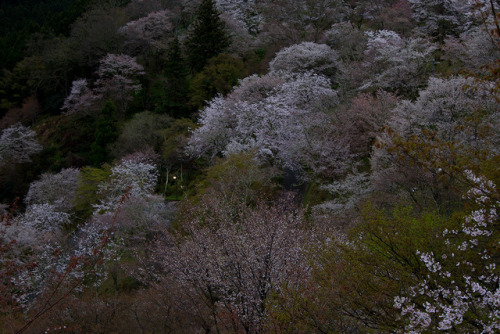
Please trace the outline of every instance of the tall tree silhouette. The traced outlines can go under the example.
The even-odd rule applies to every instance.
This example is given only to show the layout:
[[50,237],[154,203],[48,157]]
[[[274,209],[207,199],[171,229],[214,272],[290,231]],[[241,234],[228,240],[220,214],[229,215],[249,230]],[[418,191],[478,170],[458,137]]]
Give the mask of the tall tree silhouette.
[[186,41],[186,45],[188,59],[191,69],[195,72],[200,72],[207,63],[209,59],[219,54],[230,45],[230,38],[225,29],[225,23],[220,19],[218,10],[216,8],[215,1],[211,0],[202,0],[197,12],[197,17],[193,24],[194,26]]
[[177,37],[176,36],[170,44],[167,60],[164,73],[167,80],[166,94],[164,103],[167,110],[175,117],[182,116],[186,116],[187,109],[186,107],[188,100],[188,80],[187,82],[188,69],[184,58],[181,51],[181,46]]
[[103,107],[100,117],[96,120],[95,141],[91,144],[90,163],[95,167],[100,167],[101,164],[107,160],[108,156],[106,149],[106,145],[115,141],[118,136],[116,113],[117,109],[115,105],[112,101],[108,100]]

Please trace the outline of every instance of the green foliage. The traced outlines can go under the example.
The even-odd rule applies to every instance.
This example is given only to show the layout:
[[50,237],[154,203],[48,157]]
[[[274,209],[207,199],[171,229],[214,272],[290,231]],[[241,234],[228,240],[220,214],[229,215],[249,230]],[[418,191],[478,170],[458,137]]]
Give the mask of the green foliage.
[[16,64],[12,72],[11,81],[19,87],[24,87],[23,91],[18,89],[24,98],[30,95],[35,95],[46,114],[56,114],[60,112],[60,108],[66,95],[66,89],[78,70],[75,64],[75,52],[69,44],[66,39],[62,37],[44,36],[40,34],[35,34],[31,40],[28,50],[29,55]]
[[108,180],[111,174],[111,167],[108,165],[103,165],[103,168],[95,168],[87,166],[81,169],[80,178],[75,201],[75,209],[78,215],[82,220],[88,217],[92,214],[93,210],[92,204],[97,203],[100,198],[98,191],[98,185]]
[[256,159],[254,153],[250,151],[231,155],[223,159],[218,159],[214,165],[205,169],[204,173],[199,175],[185,188],[187,195],[180,204],[178,213],[171,225],[176,229],[185,222],[198,219],[203,221],[213,214],[213,205],[216,201],[218,206],[224,207],[223,214],[234,215],[243,207],[251,207],[260,201],[271,201],[276,198],[279,186],[276,180],[281,172],[271,166],[261,166]]
[[273,302],[274,320],[289,330],[296,328],[303,328],[305,332],[356,332],[371,333],[392,332],[402,326],[399,314],[393,306],[394,298],[405,288],[419,281],[425,270],[417,254],[417,249],[437,252],[444,245],[437,240],[443,239],[442,232],[446,227],[451,228],[459,226],[459,220],[427,212],[417,216],[411,207],[398,207],[388,214],[368,204],[362,211],[362,221],[346,237],[336,236],[319,251],[314,260],[312,281],[296,290],[291,288],[283,295],[277,295]]
[[189,35],[185,44],[187,51],[188,60],[194,72],[201,71],[210,59],[222,52],[230,45],[230,39],[225,29],[225,24],[220,18],[214,0],[202,0],[197,12],[197,16]]
[[[375,143],[379,147],[383,147],[392,155],[393,167],[392,175],[386,178],[385,182],[394,184],[392,191],[396,193],[400,200],[405,200],[412,203],[418,209],[423,211],[433,209],[446,214],[450,214],[462,208],[464,204],[463,191],[469,184],[465,173],[468,169],[479,175],[484,175],[495,182],[499,174],[492,172],[491,166],[500,159],[500,156],[490,149],[487,138],[491,135],[489,126],[479,126],[480,115],[475,112],[462,128],[463,133],[473,133],[479,139],[472,145],[451,140],[442,140],[437,136],[435,131],[426,130],[419,135],[413,135],[405,138],[388,129],[386,133],[390,136],[390,141],[385,143]],[[388,197],[389,201],[396,200],[392,197]]]
[[188,69],[181,51],[181,47],[178,39],[176,36],[170,44],[164,71],[166,82],[160,87],[161,91],[160,100],[157,109],[161,112],[166,112],[174,117],[180,117],[187,116],[188,88],[189,86],[187,78],[188,74]]
[[261,166],[255,157],[254,152],[249,151],[231,155],[223,159],[219,159],[215,164],[207,169],[205,178],[199,184],[198,191],[201,196],[213,196],[225,198],[229,206],[236,206],[242,204],[249,204],[254,202],[259,198],[270,198],[279,187],[274,180],[279,176],[279,172],[274,168],[266,166]]
[[148,111],[144,111],[134,115],[134,116],[121,127],[120,133],[115,143],[110,146],[110,152],[113,157],[119,158],[127,154],[133,153],[144,149],[151,148],[157,151],[159,150],[162,143],[163,134],[163,130],[169,127],[173,120],[173,119],[166,115],[159,115]]
[[0,118],[4,116],[7,111],[11,108],[20,107],[25,97],[29,95],[30,91],[25,81],[20,78],[16,73],[4,70],[0,77]]
[[112,101],[107,101],[104,106],[100,115],[96,122],[95,135],[95,141],[91,144],[90,159],[90,163],[95,167],[99,167],[104,162],[108,161],[108,153],[106,147],[109,144],[113,143],[118,137],[116,113],[117,108]]
[[221,54],[211,59],[208,64],[204,67],[203,71],[195,75],[191,81],[189,89],[190,93],[190,107],[194,110],[201,108],[208,101],[218,94],[224,95],[230,92],[234,86],[238,83],[238,80],[246,76],[246,70],[243,61],[226,54]]
[[11,69],[24,55],[24,51],[26,42],[33,33],[40,32],[67,35],[70,30],[71,25],[88,7],[95,0],[23,0],[14,2],[3,1],[0,5],[0,47],[2,51],[0,54],[0,63],[2,68]]
[[308,185],[304,195],[303,204],[304,206],[309,208],[319,204],[323,203],[332,199],[332,195],[327,191],[321,188],[321,184],[316,183],[318,182],[311,181]]
[[162,131],[162,135],[164,139],[162,147],[162,156],[167,165],[175,165],[177,161],[181,160],[185,157],[184,148],[186,144],[191,131],[195,129],[198,126],[192,120],[184,118],[180,118],[182,119],[177,119],[166,129]]
[[163,191],[167,199],[176,200],[183,198],[185,194],[192,193],[197,184],[197,178],[201,172],[200,165],[195,161],[187,160],[185,153],[185,148],[191,131],[197,127],[196,123],[189,119],[185,118],[180,118],[173,121],[168,128],[160,131],[163,141],[161,148],[162,162],[163,169],[160,182],[163,186]]

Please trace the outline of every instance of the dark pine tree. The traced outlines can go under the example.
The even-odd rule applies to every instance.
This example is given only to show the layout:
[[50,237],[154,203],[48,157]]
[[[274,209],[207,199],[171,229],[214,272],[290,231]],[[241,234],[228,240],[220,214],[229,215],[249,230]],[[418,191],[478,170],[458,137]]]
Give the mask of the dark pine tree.
[[168,55],[165,67],[165,77],[167,81],[166,85],[164,107],[173,117],[187,116],[188,88],[189,87],[187,78],[188,70],[186,63],[181,51],[181,46],[177,37],[170,43]]
[[195,72],[200,72],[207,63],[209,59],[217,55],[226,49],[230,44],[230,38],[225,29],[225,24],[220,18],[214,0],[202,0],[197,12],[196,18],[193,24],[194,26],[186,41],[186,45],[188,59],[191,69]]
[[91,165],[98,168],[102,163],[107,161],[108,155],[106,149],[107,145],[114,142],[118,137],[118,133],[116,115],[117,108],[112,101],[107,101],[104,106],[100,115],[96,122],[95,139],[91,145],[90,160]]

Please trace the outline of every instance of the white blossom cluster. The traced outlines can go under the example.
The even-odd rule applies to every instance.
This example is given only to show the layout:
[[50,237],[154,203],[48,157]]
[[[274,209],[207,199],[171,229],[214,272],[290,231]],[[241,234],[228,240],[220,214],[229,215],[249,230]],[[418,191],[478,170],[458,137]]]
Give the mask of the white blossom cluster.
[[100,61],[100,65],[97,74],[100,78],[95,82],[97,94],[101,94],[105,98],[119,97],[124,100],[130,99],[131,93],[140,91],[142,87],[140,83],[136,82],[138,77],[144,74],[144,68],[136,62],[135,58],[122,54],[108,54]]
[[132,52],[139,50],[145,45],[149,45],[159,49],[165,48],[167,39],[172,32],[171,13],[167,10],[161,10],[159,11],[151,12],[146,16],[133,21],[129,22],[118,30],[126,39],[126,48],[133,48]]
[[87,111],[93,105],[97,98],[89,87],[88,81],[85,79],[78,79],[73,81],[70,93],[65,99],[61,110],[66,110],[66,114],[71,114],[80,111]]
[[484,66],[492,63],[500,57],[500,51],[493,38],[490,37],[489,31],[490,27],[479,26],[464,32],[458,37],[450,37],[446,39],[444,48],[448,58],[456,58],[462,63],[470,69],[476,71],[482,71]]
[[0,137],[0,167],[8,163],[22,163],[31,161],[30,157],[35,154],[41,151],[42,147],[35,138],[36,134],[33,130],[18,123],[17,124],[7,128],[2,131]]
[[441,140],[471,143],[480,139],[463,130],[468,117],[472,116],[475,111],[484,110],[488,116],[482,122],[492,125],[493,132],[489,140],[493,140],[490,146],[495,147],[494,141],[498,139],[498,132],[494,129],[498,123],[498,105],[490,93],[491,84],[487,82],[477,85],[473,79],[458,76],[445,79],[431,77],[428,82],[428,87],[420,92],[420,96],[415,102],[403,101],[393,112],[393,116],[390,125],[402,135],[418,134],[425,129],[435,130]]
[[25,212],[14,218],[12,224],[5,227],[5,234],[12,240],[16,240],[18,248],[28,248],[34,250],[40,250],[46,243],[54,241],[60,237],[64,226],[70,223],[70,215],[64,212],[59,211],[54,205],[46,203],[42,204],[35,204],[28,206]]
[[[21,250],[25,249],[33,253],[26,261],[34,261],[37,267],[24,270],[18,275],[12,278],[14,284],[28,288],[19,291],[15,297],[22,307],[29,307],[34,300],[45,293],[55,285],[63,289],[73,286],[83,289],[83,283],[91,282],[97,286],[107,277],[108,264],[119,260],[120,256],[119,250],[123,240],[115,236],[114,229],[117,225],[139,228],[152,224],[161,225],[172,210],[166,207],[162,198],[152,196],[158,177],[158,172],[156,166],[139,153],[123,159],[119,164],[113,167],[109,180],[99,186],[99,193],[105,197],[96,207],[96,212],[90,221],[81,226],[69,236],[63,237],[63,227],[71,224],[70,215],[60,210],[71,208],[72,200],[75,196],[79,173],[78,169],[66,169],[57,174],[44,174],[39,180],[32,183],[26,201],[28,205],[26,212],[16,217],[11,225],[6,227],[3,231],[8,238],[18,242],[17,248]],[[121,214],[120,207],[124,207],[125,211]],[[37,203],[46,200],[41,204]]]
[[152,163],[143,161],[137,161],[132,159],[128,160],[124,159],[117,165],[112,167],[109,181],[99,185],[99,193],[105,197],[99,204],[94,205],[95,212],[100,214],[108,212],[114,212],[118,207],[124,196],[136,197],[139,198],[153,194],[158,178],[158,171],[156,165]]
[[412,7],[414,19],[421,24],[417,29],[420,32],[427,34],[436,34],[440,29],[440,25],[445,23],[450,26],[453,32],[463,32],[468,30],[474,22],[474,13],[473,9],[476,2],[475,0],[408,0]]
[[470,171],[466,171],[467,178],[472,185],[466,196],[475,203],[476,207],[464,220],[461,230],[444,231],[445,243],[448,247],[448,252],[443,253],[439,261],[437,255],[431,252],[417,252],[418,256],[427,269],[427,275],[421,283],[410,288],[407,294],[394,298],[394,305],[408,321],[405,333],[418,333],[432,331],[466,331],[470,333],[497,333],[500,329],[500,275],[497,267],[498,255],[495,251],[499,245],[498,230],[498,216],[497,211],[500,207],[498,200],[498,193],[494,184],[482,176],[478,176]]
[[336,165],[340,166],[346,156],[348,145],[333,135],[328,125],[330,121],[329,111],[337,102],[337,92],[331,88],[331,82],[323,76],[308,72],[303,73],[274,72],[261,77],[255,75],[242,80],[239,86],[227,97],[215,97],[200,114],[199,122],[201,126],[194,131],[189,143],[188,150],[190,155],[212,158],[219,154],[228,154],[255,149],[263,160],[292,169],[299,169],[302,164],[315,168],[315,163],[320,163],[327,168]]
[[28,287],[13,296],[22,307],[28,308],[36,298],[51,293],[51,289],[72,289],[81,290],[87,282],[99,286],[107,277],[107,269],[106,265],[114,261],[119,261],[120,257],[119,248],[122,242],[120,239],[116,239],[110,229],[109,224],[94,220],[84,225],[70,237],[70,248],[58,242],[53,242],[43,245],[36,257],[36,267],[24,270],[11,279],[16,286]]
[[219,11],[224,14],[229,14],[235,21],[240,22],[246,29],[250,34],[255,35],[260,32],[262,28],[263,20],[263,16],[258,11],[256,3],[258,1],[252,0],[243,1],[239,0],[217,0],[216,4]]
[[[228,212],[218,212],[215,219],[212,217],[204,223],[196,220],[183,226],[188,233],[181,242],[173,241],[169,246],[160,248],[163,266],[172,277],[183,284],[188,293],[210,295],[216,296],[216,305],[237,317],[237,321],[251,332],[259,332],[266,314],[266,301],[273,291],[280,288],[282,284],[295,284],[300,277],[306,277],[309,273],[304,245],[310,245],[312,238],[300,227],[301,217],[297,212],[285,213],[277,208],[262,207],[251,212],[238,212],[237,218],[231,218]],[[228,209],[219,206],[218,211]]]
[[69,212],[73,207],[78,185],[80,172],[78,169],[72,168],[68,168],[66,169],[62,169],[59,173],[55,174],[46,173],[41,175],[38,180],[32,182],[24,201],[28,205],[47,203],[53,205],[58,210],[65,212]]
[[73,81],[71,92],[66,98],[61,108],[66,114],[70,114],[84,112],[89,112],[102,103],[107,100],[112,100],[120,107],[123,112],[126,108],[127,102],[131,100],[134,94],[141,90],[142,86],[137,79],[144,74],[144,70],[142,66],[136,62],[135,58],[122,54],[108,54],[100,61],[100,65],[96,73],[98,77],[91,89],[86,79],[78,79]]
[[319,44],[311,42],[302,42],[304,43],[297,44],[281,49],[276,55],[269,65],[271,71],[288,71],[297,73],[310,71],[319,75],[323,75],[332,80],[340,69],[341,66],[339,62],[337,52],[332,49],[326,44]]
[[355,172],[340,180],[338,180],[330,184],[323,185],[321,188],[333,195],[334,199],[317,205],[313,207],[313,212],[317,214],[322,213],[337,214],[355,208],[361,199],[369,193],[372,189],[370,180],[370,176],[366,173],[357,173]]
[[375,32],[369,31],[365,33],[368,37],[367,47],[365,51],[366,61],[364,66],[368,69],[376,69],[376,73],[373,74],[374,79],[369,80],[361,87],[362,89],[374,86],[386,89],[400,89],[420,84],[416,79],[422,67],[431,61],[433,52],[437,49],[432,43],[423,38],[404,38],[395,32],[387,30],[380,30]]

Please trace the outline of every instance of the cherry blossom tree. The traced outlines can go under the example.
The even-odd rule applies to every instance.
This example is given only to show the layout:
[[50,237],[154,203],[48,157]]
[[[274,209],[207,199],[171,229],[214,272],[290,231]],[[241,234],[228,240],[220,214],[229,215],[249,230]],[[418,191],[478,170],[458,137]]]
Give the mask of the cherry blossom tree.
[[366,61],[365,68],[374,72],[361,88],[376,87],[403,92],[411,92],[423,83],[418,79],[423,77],[422,73],[426,65],[432,62],[432,55],[437,48],[424,38],[403,38],[394,31],[380,30],[375,32],[369,31],[366,33],[368,37],[367,49],[365,51]]
[[99,204],[94,205],[95,212],[100,214],[108,212],[114,212],[122,202],[122,198],[124,194],[128,194],[132,198],[136,197],[141,198],[152,194],[158,181],[158,171],[156,165],[148,159],[134,159],[134,157],[124,157],[120,163],[111,168],[111,174],[108,181],[103,183],[98,186],[98,192],[104,197]]
[[[421,91],[416,102],[404,101],[393,111],[393,116],[390,121],[391,127],[399,133],[405,136],[412,134],[419,134],[425,129],[433,129],[442,140],[471,143],[480,139],[464,129],[469,117],[473,116],[475,111],[482,110],[486,112],[486,117],[481,120],[485,125],[489,124],[494,127],[498,120],[498,106],[495,100],[490,94],[491,84],[487,82],[478,84],[471,78],[457,77],[452,77],[448,79],[433,78],[429,79],[427,88]],[[494,131],[489,139],[490,143],[483,143],[494,148],[498,138],[498,131]]]
[[372,190],[369,174],[363,173],[353,172],[355,173],[349,174],[345,177],[330,184],[323,185],[321,188],[329,192],[335,198],[332,200],[324,202],[313,207],[313,213],[317,216],[321,215],[344,214],[350,210],[354,209]]
[[450,60],[454,63],[461,62],[456,65],[465,66],[468,70],[481,71],[487,65],[491,64],[500,57],[500,51],[499,47],[484,28],[485,27],[479,26],[462,33],[459,37],[450,37],[446,39],[443,48],[445,52],[443,59]]
[[125,47],[133,54],[139,53],[145,46],[152,47],[156,49],[165,49],[168,44],[168,39],[172,33],[173,28],[170,10],[161,10],[159,11],[151,12],[146,16],[133,21],[131,21],[119,29],[119,33],[125,37]]
[[96,101],[97,97],[92,91],[89,87],[86,79],[77,79],[72,82],[72,86],[70,94],[66,98],[61,109],[66,111],[66,114],[81,113],[88,112],[92,110],[93,105]]
[[224,22],[229,35],[231,40],[231,44],[225,52],[229,54],[242,56],[242,59],[246,53],[247,55],[249,51],[260,45],[259,35],[254,35],[249,31],[247,26],[244,21],[241,20],[238,15],[233,12],[229,11],[221,11],[220,17]]
[[[282,284],[296,285],[309,272],[305,247],[312,245],[313,240],[310,234],[303,229],[302,214],[290,208],[291,203],[285,202],[271,206],[260,203],[254,208],[240,207],[234,216],[232,210],[227,210],[217,198],[212,197],[204,204],[210,215],[205,217],[198,217],[183,224],[181,233],[176,236],[166,235],[157,248],[158,260],[165,270],[163,275],[181,283],[186,294],[199,300],[204,300],[214,308],[213,320],[206,319],[205,323],[213,323],[214,330],[222,330],[225,326],[229,329],[251,333],[259,332],[263,327],[267,313],[266,302],[273,292],[278,290]],[[223,318],[228,318],[230,322],[224,323]]]
[[310,42],[303,42],[283,49],[279,51],[269,65],[271,71],[284,71],[301,73],[309,71],[317,74],[326,76],[331,80],[333,80],[340,70],[341,66],[339,62],[337,53],[327,45]]
[[[477,83],[472,78],[452,77],[448,79],[431,78],[427,88],[421,92],[419,97],[415,102],[403,101],[393,110],[386,131],[379,135],[371,158],[372,172],[372,179],[375,189],[388,195],[392,194],[401,198],[405,196],[416,205],[427,208],[435,206],[442,209],[461,201],[455,186],[449,186],[442,181],[448,178],[450,182],[457,179],[454,175],[457,164],[462,164],[472,160],[478,162],[481,156],[493,156],[498,153],[499,134],[498,129],[499,120],[498,105],[491,93],[492,82]],[[425,163],[414,163],[423,159]],[[433,158],[426,156],[432,152]],[[416,147],[426,148],[420,150]]]
[[114,238],[112,232],[112,218],[107,221],[97,219],[86,223],[68,237],[68,244],[61,240],[54,240],[40,244],[37,252],[29,259],[37,264],[32,268],[27,268],[11,279],[15,284],[21,286],[28,286],[16,296],[18,302],[23,308],[28,309],[34,314],[33,318],[27,322],[23,328],[29,327],[40,315],[45,313],[72,293],[81,291],[88,285],[99,286],[107,277],[109,264],[119,260],[120,256],[118,251],[121,240]]
[[28,206],[25,212],[14,219],[11,225],[6,228],[6,233],[12,240],[16,240],[18,244],[17,247],[22,248],[28,247],[40,251],[48,243],[57,241],[61,237],[64,226],[70,224],[70,215],[66,213],[57,210],[55,206],[47,203],[42,204],[35,204]]
[[106,100],[111,100],[116,104],[121,112],[125,111],[129,103],[133,98],[134,94],[139,92],[142,87],[139,81],[140,76],[144,75],[144,70],[142,66],[136,62],[135,58],[122,54],[107,54],[100,62],[100,66],[96,72],[97,80],[93,83],[93,87],[89,89],[88,82],[84,79],[79,79],[74,81],[70,95],[65,100],[61,109],[66,110],[68,114],[101,110]]
[[118,55],[114,54],[109,54],[101,60],[99,68],[96,73],[99,77],[95,84],[95,90],[102,100],[106,100],[110,99],[115,102],[121,111],[125,111],[129,101],[133,100],[133,94],[139,92],[143,86],[138,81],[139,77],[145,74],[142,66],[136,62],[135,58],[122,54]]
[[42,147],[35,138],[36,134],[33,130],[19,123],[3,130],[0,137],[0,167],[9,163],[22,163],[31,161],[30,156],[34,155],[42,150]]
[[493,245],[498,245],[499,238],[498,227],[498,192],[493,182],[470,171],[464,171],[472,186],[465,196],[475,204],[473,210],[465,217],[460,229],[443,231],[445,251],[439,254],[423,250],[416,252],[426,270],[426,274],[420,283],[407,289],[404,294],[394,298],[394,307],[401,310],[401,314],[407,321],[406,331],[417,333],[429,331],[453,331],[475,333],[493,333],[500,330],[500,277],[498,273],[498,254]]
[[250,35],[255,35],[260,32],[262,28],[263,20],[263,16],[258,10],[257,5],[258,1],[254,0],[243,1],[237,0],[217,0],[216,3],[218,10],[222,13],[226,13],[234,20],[244,26]]
[[42,204],[46,203],[54,206],[58,210],[65,212],[70,211],[73,207],[78,185],[80,170],[73,168],[68,168],[60,171],[59,173],[55,174],[46,173],[41,175],[38,180],[32,182],[24,200],[28,206],[35,204]]
[[469,29],[473,23],[473,10],[474,0],[408,0],[412,7],[414,13],[414,17],[419,24],[418,30],[424,33],[434,37],[442,41],[446,35],[456,35]]
[[349,161],[348,144],[335,134],[335,129],[328,125],[332,121],[328,113],[337,101],[337,95],[328,78],[307,72],[298,74],[272,73],[262,77],[254,76],[246,78],[227,98],[217,97],[201,112],[199,122],[201,126],[193,132],[187,150],[193,156],[202,156],[213,159],[218,154],[227,154],[256,149],[261,159],[277,165],[295,170],[301,169],[301,164],[318,172],[327,169],[334,171],[342,170]]

